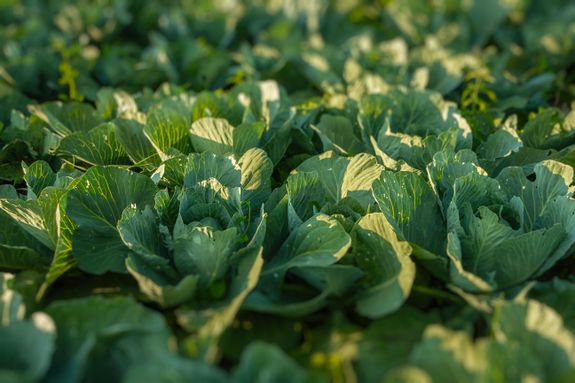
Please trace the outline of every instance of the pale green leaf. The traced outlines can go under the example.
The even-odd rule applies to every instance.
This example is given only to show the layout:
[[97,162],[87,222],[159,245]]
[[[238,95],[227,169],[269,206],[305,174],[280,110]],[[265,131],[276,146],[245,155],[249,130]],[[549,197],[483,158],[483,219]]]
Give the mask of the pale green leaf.
[[166,101],[156,105],[149,111],[144,129],[144,133],[156,150],[160,156],[166,156],[168,149],[173,148],[184,154],[191,152],[191,145],[188,131],[191,120],[191,111],[187,111],[185,106],[179,103],[171,101]]
[[353,253],[355,261],[359,267],[366,275],[366,280],[370,287],[359,295],[356,308],[359,313],[370,318],[381,317],[398,309],[409,296],[415,276],[415,264],[410,260],[411,248],[408,243],[399,240],[393,228],[382,213],[370,213],[358,221],[352,232],[353,244]]
[[271,178],[273,170],[273,163],[262,149],[254,148],[246,151],[239,160],[238,164],[241,170],[242,200],[249,201],[251,210],[255,211],[259,210],[261,206],[268,198],[271,192]]
[[208,152],[221,155],[225,154],[229,154],[233,152],[234,138],[234,128],[224,118],[217,118],[205,117],[193,122],[190,129],[190,138],[194,149],[198,152]]

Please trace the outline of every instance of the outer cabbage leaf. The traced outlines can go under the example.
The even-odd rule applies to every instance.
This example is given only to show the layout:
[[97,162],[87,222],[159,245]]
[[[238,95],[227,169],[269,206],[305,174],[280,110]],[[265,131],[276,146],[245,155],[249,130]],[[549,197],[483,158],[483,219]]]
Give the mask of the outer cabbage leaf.
[[[58,335],[56,342],[56,349],[49,372],[46,378],[46,382],[72,382],[87,381],[94,382],[100,379],[121,379],[121,375],[127,371],[131,363],[138,362],[148,357],[145,346],[146,342],[154,342],[156,352],[167,351],[168,343],[168,331],[164,320],[161,315],[142,306],[130,298],[120,297],[106,299],[97,296],[93,297],[69,300],[52,303],[46,311],[55,322]],[[122,347],[123,342],[132,342],[128,347]],[[99,370],[98,366],[109,366]]]
[[[264,266],[260,282],[256,291],[249,296],[245,304],[246,308],[262,312],[276,313],[281,315],[298,316],[318,310],[326,304],[326,298],[331,295],[344,293],[361,275],[360,271],[352,267],[335,267],[335,263],[345,255],[351,244],[351,238],[338,221],[320,212],[294,229],[277,253],[270,257],[268,262]],[[310,296],[297,294],[293,296],[284,292],[285,278],[288,273],[296,275],[309,283],[314,289]],[[320,290],[319,295],[315,290]]]
[[123,243],[116,227],[124,209],[129,206],[134,205],[142,208],[148,205],[153,206],[156,187],[149,177],[114,167],[92,167],[77,181],[67,194],[66,209],[66,214],[72,220],[75,227],[71,238],[73,255],[81,269],[90,273],[101,274],[108,271],[125,272],[125,258],[130,254],[130,250]]
[[183,103],[176,102],[169,100],[156,105],[149,111],[144,129],[144,133],[156,150],[162,159],[166,159],[168,149],[173,148],[184,154],[191,152],[191,144],[188,130],[191,122],[191,114]]
[[[423,177],[411,172],[395,172],[386,171],[381,174],[379,179],[374,182],[372,189],[374,197],[380,209],[396,230],[399,236],[423,249],[435,254],[442,255],[445,251],[446,229],[442,213],[432,189]],[[422,230],[425,225],[428,229]],[[414,250],[417,255],[417,249]]]
[[68,102],[64,103],[58,102],[49,102],[41,105],[30,107],[31,112],[47,123],[54,133],[61,137],[65,137],[75,132],[87,132],[99,125],[103,122],[96,113],[96,111],[90,104],[77,102]]
[[38,312],[33,314],[30,320],[15,321],[7,324],[3,323],[0,327],[0,336],[2,340],[0,347],[0,380],[8,382],[23,383],[40,381],[46,374],[48,370],[54,350],[55,331],[54,324],[50,318],[42,312]]
[[327,152],[307,160],[298,167],[296,172],[317,172],[320,181],[323,187],[328,200],[334,202],[338,202],[347,197],[355,199],[365,207],[373,202],[370,191],[373,181],[378,178],[383,169],[381,165],[377,164],[375,157],[363,153],[350,158],[339,157],[333,152]]
[[365,274],[366,290],[358,294],[356,308],[361,315],[371,318],[377,318],[394,312],[403,304],[409,295],[415,276],[415,265],[410,258],[412,249],[407,242],[399,240],[393,228],[382,213],[370,213],[358,221],[352,232],[353,242],[353,254],[355,262]]
[[541,149],[560,149],[575,143],[575,110],[571,110],[566,116],[559,109],[553,108],[546,108],[528,120],[523,129],[521,137],[526,146]]
[[123,165],[131,163],[126,152],[125,152],[116,135],[116,129],[114,124],[108,123],[96,127],[86,132],[76,132],[65,137],[61,142],[58,148],[59,153],[64,155],[73,157],[92,165]]
[[242,355],[239,365],[233,372],[233,383],[269,383],[273,382],[282,383],[304,383],[308,381],[308,372],[300,366],[277,346],[261,342],[254,342],[248,346]]
[[363,146],[360,140],[355,135],[353,126],[347,117],[326,115],[322,116],[320,121],[316,126],[311,125],[322,141],[324,151],[332,151],[332,150],[341,155],[354,155],[360,153],[362,150]]

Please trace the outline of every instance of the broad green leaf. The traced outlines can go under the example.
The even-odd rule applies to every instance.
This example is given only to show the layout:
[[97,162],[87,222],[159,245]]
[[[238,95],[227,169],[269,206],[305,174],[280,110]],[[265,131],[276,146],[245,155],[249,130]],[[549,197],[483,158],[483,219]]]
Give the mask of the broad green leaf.
[[502,256],[497,269],[496,280],[501,287],[505,287],[511,285],[524,281],[531,277],[535,277],[536,272],[553,253],[564,237],[564,231],[558,225],[549,229],[545,229],[534,231],[516,238],[505,243],[500,250],[505,256]]
[[500,256],[498,246],[517,235],[511,227],[499,222],[499,217],[493,212],[485,207],[479,207],[479,217],[474,216],[472,212],[468,210],[463,223],[464,227],[467,229],[466,234],[461,240],[464,264],[470,271],[479,275],[489,275],[495,268],[495,264]]
[[275,253],[281,246],[289,234],[290,230],[288,223],[288,207],[289,199],[285,188],[276,188],[271,194],[268,200],[264,206],[265,211],[268,212],[268,217],[269,227],[266,233],[264,247],[266,251],[266,255],[269,253]]
[[281,113],[273,120],[272,119],[269,129],[264,134],[261,145],[263,149],[267,152],[274,165],[276,165],[281,161],[292,141],[292,124],[296,110],[292,109],[293,110],[287,110]]
[[[440,207],[438,205],[433,191],[424,179],[415,173],[401,172],[394,173],[386,171],[381,174],[379,179],[374,182],[372,188],[374,197],[379,207],[391,224],[398,230],[398,234],[408,241],[436,254],[443,254],[445,250],[446,229]],[[425,226],[429,228],[425,230],[421,230]]]
[[150,177],[155,183],[164,186],[170,186],[181,187],[184,183],[184,176],[186,172],[186,166],[188,159],[185,155],[178,155],[168,159],[161,164]]
[[7,382],[33,382],[40,381],[45,375],[50,365],[54,347],[55,334],[54,329],[54,324],[50,318],[44,313],[38,312],[33,314],[30,320],[16,321],[6,325],[0,326],[0,337],[3,341],[0,345],[0,380]]
[[58,202],[65,190],[49,187],[43,190],[37,199],[28,200],[14,199],[0,199],[0,209],[4,212],[0,218],[4,228],[4,234],[0,236],[0,264],[5,268],[12,270],[35,269],[44,269],[50,262],[51,253],[56,247],[58,237],[56,213]]
[[38,299],[42,298],[49,286],[65,273],[77,265],[77,261],[72,254],[72,236],[77,226],[70,217],[66,214],[67,198],[65,196],[59,200],[57,217],[58,239],[53,257],[48,271],[46,275],[44,283],[38,294]]
[[[342,198],[349,197],[356,199],[363,204],[367,203],[372,201],[370,193],[371,185],[375,179],[377,179],[383,169],[377,164],[375,159],[371,156],[363,154],[360,154],[351,158],[346,168],[344,177],[341,181],[341,193],[340,195]],[[320,173],[320,179],[324,176]]]
[[214,179],[201,182],[192,187],[183,190],[180,196],[179,217],[184,224],[197,223],[211,227],[218,230],[226,228],[234,224],[233,217],[240,219],[241,211],[240,188],[227,188]]
[[277,119],[280,112],[285,106],[285,102],[287,97],[284,91],[276,81],[270,80],[256,82],[251,81],[242,83],[233,89],[230,96],[236,99],[240,103],[243,110],[243,115],[244,121],[250,119],[260,121],[265,121],[271,124]]
[[263,275],[271,278],[280,284],[285,274],[290,268],[297,267],[328,266],[335,263],[345,255],[351,244],[351,239],[337,220],[323,214],[318,214],[303,223],[294,231],[290,235],[277,254],[274,254],[264,268]]
[[79,170],[72,165],[73,164],[65,163],[64,162],[56,174],[56,180],[54,184],[55,187],[68,189],[72,182],[79,177],[85,173]]
[[359,268],[348,265],[335,264],[328,266],[309,266],[292,268],[290,272],[313,287],[308,291],[301,288],[296,289],[292,294],[289,290],[296,284],[283,283],[284,291],[280,298],[275,298],[259,290],[254,291],[246,300],[244,307],[249,310],[277,315],[284,317],[302,318],[312,314],[327,306],[332,298],[340,298],[351,292],[355,284],[364,274]]
[[[326,202],[326,193],[322,186],[317,172],[299,172],[289,176],[286,181],[287,197],[287,213],[286,217],[288,226],[291,230],[300,225],[303,221],[312,217]],[[281,204],[279,208],[283,208]]]
[[452,282],[456,285],[467,291],[476,293],[483,292],[489,292],[493,290],[493,286],[482,278],[472,273],[465,270],[462,264],[462,257],[463,259],[461,242],[456,234],[449,231],[447,239],[447,245],[446,252],[447,256],[450,261],[450,277]]
[[86,103],[72,102],[60,103],[62,102],[50,102],[40,105],[30,107],[32,113],[47,123],[54,133],[61,137],[65,137],[75,132],[87,132],[104,122],[97,116],[95,109],[90,105]]
[[268,198],[271,192],[271,178],[273,170],[273,164],[265,152],[260,149],[254,148],[246,151],[239,160],[238,164],[241,170],[242,201],[249,201],[251,211],[255,211],[259,210],[261,206]]
[[353,243],[352,243],[354,259],[359,268],[367,274],[365,278],[369,287],[358,295],[358,300],[356,306],[357,311],[362,315],[371,318],[381,317],[398,309],[409,296],[415,276],[415,264],[410,260],[411,248],[407,242],[400,241],[392,226],[382,213],[370,213],[358,221],[352,232]]
[[233,372],[233,381],[237,383],[303,383],[308,381],[308,373],[280,349],[277,346],[260,342],[254,342],[244,351],[239,365]]
[[426,373],[435,381],[466,381],[470,382],[503,381],[524,381],[529,378],[538,381],[562,381],[572,373],[573,357],[572,349],[574,345],[573,334],[564,328],[559,316],[547,306],[535,301],[525,301],[511,302],[499,301],[494,304],[496,310],[491,319],[492,335],[488,338],[483,337],[473,341],[470,335],[463,331],[454,331],[438,325],[431,325],[426,329],[423,340],[414,347],[409,358],[409,368],[416,367]]
[[133,256],[126,260],[126,267],[128,271],[138,283],[139,288],[141,292],[154,301],[158,303],[163,307],[175,307],[192,301],[197,291],[199,278],[197,275],[187,275],[177,282],[173,282],[162,273],[154,269],[151,263]]
[[553,308],[562,318],[565,326],[573,333],[575,329],[575,303],[571,298],[575,290],[575,284],[571,281],[563,280],[556,277],[549,282],[537,283],[533,289],[529,292],[529,296]]
[[146,176],[118,168],[112,167],[92,167],[83,175],[67,194],[66,213],[76,226],[72,236],[72,252],[80,268],[85,271],[96,274],[101,274],[108,271],[125,272],[125,258],[131,252],[123,243],[116,228],[117,223],[126,207],[134,205],[143,209],[146,205],[153,206],[154,197],[156,190],[154,183]]
[[170,254],[165,242],[165,235],[162,231],[158,217],[149,205],[142,210],[129,207],[124,210],[122,217],[118,222],[118,230],[123,242],[133,252],[126,261],[126,267],[138,282],[141,290],[152,299],[165,306],[176,305],[190,299],[194,294],[198,280],[197,276],[188,275],[179,282],[180,277],[173,267]]
[[483,206],[480,210],[481,218],[468,215],[469,221],[464,224],[466,231],[465,235],[461,237],[462,252],[463,256],[462,262],[465,269],[487,280],[492,280],[499,288],[505,288],[524,281],[533,275],[553,253],[565,236],[564,231],[557,225],[549,229],[542,229],[522,234],[514,232],[511,228],[500,222],[498,216]]
[[341,155],[354,155],[360,153],[362,150],[362,145],[359,139],[355,136],[353,126],[347,118],[342,116],[334,116],[325,114],[321,119],[317,126],[313,127],[320,137],[322,141],[324,151],[328,151],[332,150]]
[[[196,333],[188,340],[196,347],[200,356],[209,363],[213,363],[217,356],[219,339],[227,328],[232,324],[246,297],[257,285],[263,263],[262,248],[251,242],[247,247],[237,252],[232,266],[234,271],[227,295],[222,301],[211,304],[206,308],[191,309],[183,308],[177,311],[178,323],[187,330]],[[265,218],[263,218],[257,230],[266,230]]]
[[358,115],[358,122],[363,134],[363,141],[365,142],[369,141],[369,137],[377,137],[381,128],[386,125],[386,119],[389,124],[387,112],[391,107],[391,101],[389,97],[386,97],[379,94],[373,94],[371,95],[367,95],[361,99],[359,107],[361,108]]
[[117,117],[134,118],[138,118],[138,106],[135,100],[131,95],[124,91],[111,89],[112,88],[102,88],[98,93],[96,102],[98,114],[104,119],[111,119]]
[[573,181],[573,168],[555,161],[548,160],[537,164],[534,169],[535,181],[530,181],[519,167],[510,167],[502,171],[497,178],[502,188],[509,197],[519,197],[522,201],[524,207],[525,221],[525,230],[531,230],[537,227],[537,219],[544,211],[549,203],[554,199],[560,196],[571,195],[571,191],[570,186]]
[[7,184],[2,184],[4,185],[0,185],[0,198],[7,199],[17,199],[18,197],[18,193],[16,189],[13,185]]
[[[460,129],[458,141],[465,142],[470,138],[470,129],[443,99],[438,94],[425,90],[418,90],[412,89],[405,91],[397,88],[387,94],[374,96],[366,109],[375,119],[379,113],[388,115],[391,132],[400,132],[405,134],[426,137],[430,135],[437,135],[444,131],[454,128]],[[378,136],[372,132],[371,136]]]
[[128,156],[121,145],[116,136],[116,129],[113,123],[107,123],[94,128],[86,132],[76,132],[65,137],[61,142],[58,151],[65,156],[71,156],[92,165],[123,165],[131,163]]
[[379,176],[383,170],[383,167],[377,163],[375,157],[363,153],[350,158],[338,157],[334,152],[328,152],[312,158],[301,164],[296,171],[309,172],[316,171],[327,195],[331,201],[338,202],[344,198],[349,197],[354,198],[365,207],[373,201],[370,192],[372,184]]
[[163,189],[156,193],[154,201],[154,207],[159,216],[161,224],[166,226],[171,229],[172,229],[177,219],[179,211],[179,206],[180,202],[178,199],[180,195],[180,191],[177,187],[173,192],[169,193],[168,189]]
[[212,283],[224,277],[229,267],[229,260],[232,254],[238,247],[238,234],[237,229],[233,227],[222,231],[213,229],[209,227],[191,224],[186,226],[181,220],[178,220],[174,229],[174,264],[178,271],[183,275],[195,274],[199,276],[199,282],[202,287],[208,286]]
[[[518,150],[505,157],[498,160],[490,167],[487,165],[491,175],[496,177],[505,169],[509,167],[515,167],[515,166],[523,168],[525,172],[532,173],[535,165],[538,163],[549,159],[552,151],[532,148],[526,146],[522,146]],[[556,159],[563,161],[560,156]]]
[[115,338],[119,340],[132,334],[138,336],[143,342],[148,336],[155,335],[165,336],[167,330],[163,317],[159,314],[144,307],[127,297],[105,298],[94,296],[93,297],[55,302],[48,306],[46,313],[51,316],[56,325],[57,336],[54,357],[46,381],[50,383],[68,381],[75,382],[84,380],[86,372],[99,347],[105,347],[109,340]]
[[24,163],[22,164],[24,175],[24,179],[28,187],[28,196],[38,196],[45,187],[52,186],[56,181],[56,175],[48,163],[42,160],[33,162],[29,167]]
[[469,382],[478,381],[477,377],[487,368],[484,354],[475,346],[470,338],[466,333],[459,331],[452,331],[441,326],[437,325],[431,325],[426,330],[423,336],[423,341],[415,347],[410,357],[411,364],[427,372],[434,382],[446,382],[450,381],[457,382]]
[[221,97],[217,95],[212,92],[206,91],[202,91],[197,96],[192,107],[192,116],[193,122],[203,117],[219,117],[225,114],[226,110],[226,106],[224,101]]
[[[104,381],[123,382],[131,375],[131,371],[144,366],[159,371],[151,376],[164,376],[159,380],[174,378],[174,372],[181,373],[187,361],[193,366],[198,364],[190,360],[189,361],[175,354],[174,349],[170,350],[170,340],[166,332],[152,332],[146,333],[134,331],[115,336],[101,339],[90,352],[89,359],[82,372],[82,381],[89,383],[96,383]],[[209,366],[205,365],[206,368],[197,370],[199,379],[210,370]],[[206,377],[211,377],[209,372]]]
[[144,125],[135,120],[123,119],[117,119],[113,122],[115,134],[117,140],[132,162],[136,164],[157,164],[159,161],[158,155],[153,146],[145,135],[144,132]]
[[24,246],[19,246],[0,244],[0,268],[4,269],[17,271],[18,270],[36,269],[38,268],[42,269],[48,265],[49,261],[47,262],[46,258],[38,254],[38,252],[31,248]]
[[[389,377],[398,375],[397,369],[407,362],[412,349],[420,340],[425,329],[429,325],[440,321],[436,313],[419,311],[409,306],[404,306],[396,312],[370,323],[364,331],[361,339],[358,343],[358,359],[356,363],[356,369],[359,381],[372,382],[380,382],[383,375]],[[404,382],[410,382],[409,378]]]
[[186,110],[186,107],[182,104],[170,101],[167,101],[156,105],[149,111],[144,129],[144,133],[161,157],[166,155],[168,149],[173,148],[184,154],[191,152],[191,146],[188,129],[191,121],[191,111]]
[[575,143],[575,112],[571,111],[567,117],[558,108],[548,108],[541,111],[527,121],[523,129],[521,137],[525,145],[533,148],[546,149],[554,148],[559,149]]
[[7,199],[0,199],[0,209],[7,214],[20,225],[20,227],[49,249],[54,249],[55,245],[51,236],[45,220],[41,205],[35,200]]
[[16,139],[4,145],[0,148],[0,180],[5,182],[12,183],[22,182],[23,172],[21,165],[22,161],[28,160],[29,152],[27,144],[22,139]]
[[250,149],[258,147],[259,144],[263,136],[265,129],[265,124],[261,122],[255,122],[253,123],[243,123],[234,128],[232,133],[233,137],[233,151],[236,156],[242,156]]
[[35,253],[38,255],[42,254],[47,256],[49,253],[49,249],[47,248],[21,227],[14,219],[0,210],[0,224],[4,229],[0,231],[0,243],[4,248],[3,255],[8,263],[18,261],[13,257],[12,252],[18,252],[23,251],[26,253]]
[[433,161],[426,167],[427,175],[434,190],[439,196],[451,188],[457,178],[474,173],[484,177],[485,173],[478,165],[477,155],[469,150],[462,150],[456,153],[449,151],[443,151],[436,153],[433,157]]
[[571,332],[565,328],[561,317],[553,310],[547,306],[536,301],[523,302],[502,304],[498,309],[497,314],[494,318],[492,327],[496,337],[525,348],[533,357],[532,361],[538,364],[542,370],[546,381],[561,381],[561,377],[572,368],[575,362],[575,338]]
[[442,151],[447,152],[455,152],[457,147],[458,130],[453,128],[436,135],[430,135],[425,137],[415,136],[403,133],[395,133],[382,129],[378,135],[376,140],[371,143],[379,157],[384,157],[381,153],[399,162],[403,161],[415,169],[423,170],[432,160],[435,154]]
[[504,382],[517,381],[523,381],[531,379],[538,381],[545,381],[545,375],[540,363],[538,355],[534,354],[530,348],[514,342],[505,342],[487,341],[483,340],[480,344],[484,347],[489,368],[483,374],[483,381],[500,381]]
[[168,259],[168,250],[165,246],[159,227],[160,223],[158,217],[150,205],[146,205],[142,211],[130,206],[123,211],[121,218],[117,224],[118,231],[124,243],[133,251],[143,257],[156,257]]
[[183,183],[185,187],[190,188],[202,181],[213,178],[219,181],[222,185],[230,187],[237,187],[241,185],[241,169],[237,162],[231,157],[220,156],[215,154],[214,153],[194,153],[189,155],[184,171]]
[[66,189],[49,186],[43,189],[37,200],[42,212],[46,231],[47,231],[52,243],[57,247],[60,235],[59,234],[59,221],[63,218],[60,214],[60,203],[66,192]]
[[[468,168],[472,171],[466,174],[457,174],[461,171],[464,171],[464,168],[447,167],[444,173],[444,181],[449,182],[445,178],[452,177],[452,181],[451,186],[444,185],[447,189],[443,196],[442,202],[444,207],[449,207],[452,201],[459,210],[460,215],[464,206],[469,205],[474,212],[481,206],[495,206],[505,204],[505,196],[501,189],[501,185],[496,180],[481,174],[472,167]],[[448,224],[448,228],[452,224],[448,212],[446,212]]]
[[504,126],[489,136],[486,139],[477,150],[477,153],[480,158],[487,162],[491,162],[501,158],[506,157],[513,153],[518,151],[523,145],[523,144],[519,138],[517,133],[514,129]]
[[233,153],[234,137],[234,129],[224,118],[217,118],[205,117],[193,122],[190,129],[190,138],[195,151],[200,152],[208,152],[221,155]]

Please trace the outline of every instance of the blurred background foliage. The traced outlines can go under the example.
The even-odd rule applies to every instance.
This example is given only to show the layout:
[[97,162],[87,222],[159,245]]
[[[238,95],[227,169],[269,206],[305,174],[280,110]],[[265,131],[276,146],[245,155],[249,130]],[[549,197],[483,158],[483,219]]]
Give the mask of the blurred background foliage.
[[6,122],[8,106],[22,107],[26,96],[44,100],[63,98],[95,100],[98,89],[103,86],[119,87],[132,91],[157,87],[164,82],[176,83],[189,90],[197,91],[227,88],[243,81],[275,79],[301,100],[314,96],[346,94],[356,98],[374,87],[402,84],[436,90],[449,99],[457,101],[463,96],[469,109],[482,110],[496,99],[500,109],[534,109],[547,103],[563,106],[575,96],[572,81],[575,56],[575,4],[568,0],[495,0],[321,1],[286,0],[260,1],[208,0],[147,2],[145,6],[135,0],[25,1],[3,0],[0,4],[0,76],[3,80],[2,99],[10,98],[12,104],[3,103],[0,118]]

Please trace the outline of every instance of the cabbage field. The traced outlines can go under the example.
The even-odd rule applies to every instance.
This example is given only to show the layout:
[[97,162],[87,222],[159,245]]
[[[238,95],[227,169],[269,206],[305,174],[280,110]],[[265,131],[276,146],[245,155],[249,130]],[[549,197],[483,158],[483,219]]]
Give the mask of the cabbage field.
[[239,0],[0,0],[0,383],[575,383],[575,2],[569,0]]

